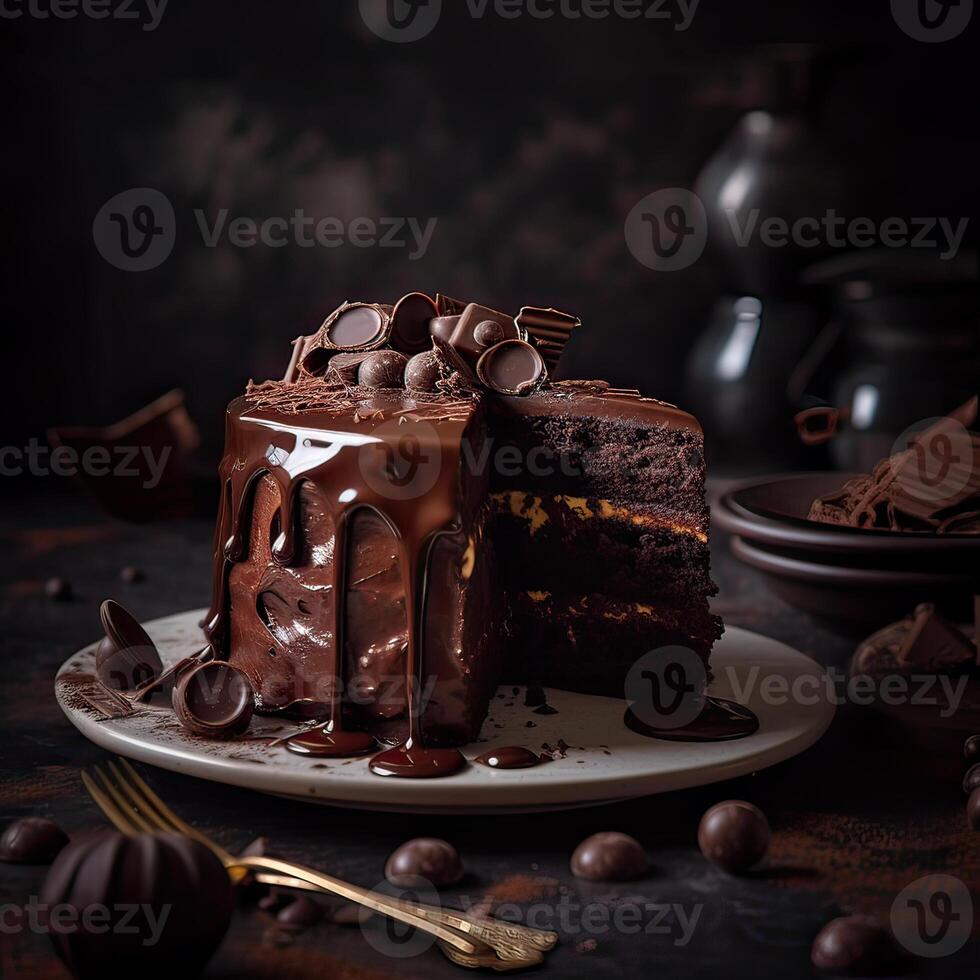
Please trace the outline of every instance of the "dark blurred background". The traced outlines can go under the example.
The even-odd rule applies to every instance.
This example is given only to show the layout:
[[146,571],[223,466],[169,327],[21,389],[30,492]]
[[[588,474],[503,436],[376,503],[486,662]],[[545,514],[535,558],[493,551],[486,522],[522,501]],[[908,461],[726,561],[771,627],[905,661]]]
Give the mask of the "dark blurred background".
[[[868,279],[864,268],[829,268],[805,282],[804,266],[845,253],[817,250],[769,269],[767,257],[747,271],[712,241],[701,259],[673,273],[649,269],[628,248],[623,223],[636,203],[657,189],[715,186],[754,167],[763,174],[754,192],[765,211],[831,204],[848,215],[969,218],[977,214],[976,22],[954,39],[928,44],[901,29],[886,2],[760,3],[701,0],[685,30],[677,0],[663,4],[664,19],[472,16],[464,0],[448,0],[432,33],[411,43],[391,43],[368,30],[356,0],[282,3],[170,0],[153,31],[144,3],[132,7],[144,20],[5,18],[3,186],[6,192],[4,254],[8,443],[19,445],[53,425],[110,423],[173,387],[181,387],[204,438],[200,457],[213,465],[220,449],[223,406],[249,379],[281,375],[293,336],[313,330],[343,299],[392,301],[407,290],[439,291],[509,310],[531,302],[571,310],[584,320],[560,367],[563,376],[599,377],[689,406],[703,416],[718,460],[750,451],[792,458],[786,436],[793,409],[848,397],[835,387],[850,361],[822,380],[809,369],[787,397],[786,382],[804,354],[826,366],[810,348],[828,322],[839,324],[840,283]],[[301,207],[309,216],[438,219],[425,255],[409,258],[410,248],[206,245],[193,214],[286,218]],[[92,222],[109,198],[139,186],[160,190],[174,206],[176,239],[170,256],[148,272],[123,271],[99,254]],[[977,321],[968,265],[953,277],[968,299],[945,317],[966,330],[952,360],[940,358],[928,402],[941,412],[955,396],[944,363],[976,376]],[[741,351],[762,363],[750,389],[713,404],[713,366],[728,353],[726,381],[732,381],[733,323],[753,322],[757,342],[760,316],[769,352]],[[733,136],[753,109],[793,119],[787,131],[763,127],[746,145]],[[920,336],[938,323],[928,302],[914,324]],[[917,276],[906,270],[878,277],[891,290]],[[900,365],[891,376],[896,395],[909,390]],[[950,263],[932,262],[944,278]]]

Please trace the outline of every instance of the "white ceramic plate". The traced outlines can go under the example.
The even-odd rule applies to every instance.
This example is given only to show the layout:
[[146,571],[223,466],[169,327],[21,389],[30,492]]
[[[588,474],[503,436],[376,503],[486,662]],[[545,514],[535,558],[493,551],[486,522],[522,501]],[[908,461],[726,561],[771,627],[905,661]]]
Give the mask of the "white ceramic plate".
[[[381,778],[369,773],[365,759],[332,760],[303,757],[260,741],[211,742],[187,734],[167,706],[149,707],[124,718],[106,719],[85,703],[82,693],[93,685],[95,643],[73,655],[57,673],[56,697],[68,717],[84,736],[106,750],[173,771],[264,792],[326,804],[371,809],[426,812],[508,812],[579,807],[703,785],[750,773],[790,758],[815,743],[829,726],[835,707],[826,697],[812,696],[825,672],[815,661],[781,643],[731,626],[712,653],[712,694],[745,702],[760,717],[760,731],[742,740],[708,743],[685,743],[650,739],[633,733],[623,725],[624,701],[549,689],[548,702],[558,713],[539,715],[523,704],[523,691],[501,686],[479,741],[463,749],[470,759],[496,746],[524,745],[536,751],[562,740],[569,745],[565,757],[531,769],[500,771],[474,764],[452,777],[427,780]],[[204,611],[196,609],[145,624],[166,665],[201,648],[202,639],[198,625]],[[288,734],[292,723],[256,716],[248,735]],[[803,679],[804,697],[793,699],[777,692]],[[781,678],[769,688],[777,694],[766,696],[765,677]]]

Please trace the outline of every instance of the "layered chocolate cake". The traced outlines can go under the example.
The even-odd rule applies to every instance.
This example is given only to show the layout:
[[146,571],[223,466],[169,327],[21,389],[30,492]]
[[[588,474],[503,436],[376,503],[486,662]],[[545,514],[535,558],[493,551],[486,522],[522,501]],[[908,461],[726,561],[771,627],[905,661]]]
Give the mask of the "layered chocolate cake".
[[320,717],[323,754],[366,751],[371,737],[398,747],[371,761],[376,772],[409,775],[408,768],[452,768],[459,753],[434,750],[476,738],[498,682],[527,682],[622,697],[625,673],[641,654],[664,644],[684,644],[706,661],[721,624],[709,611],[710,582],[702,433],[695,419],[673,406],[595,381],[549,381],[548,376],[578,320],[553,310],[526,307],[515,317],[471,303],[413,293],[393,305],[345,303],[313,335],[298,339],[284,380],[251,385],[228,407],[220,516],[216,532],[213,602],[205,628],[216,655],[244,671],[254,688],[257,710]]

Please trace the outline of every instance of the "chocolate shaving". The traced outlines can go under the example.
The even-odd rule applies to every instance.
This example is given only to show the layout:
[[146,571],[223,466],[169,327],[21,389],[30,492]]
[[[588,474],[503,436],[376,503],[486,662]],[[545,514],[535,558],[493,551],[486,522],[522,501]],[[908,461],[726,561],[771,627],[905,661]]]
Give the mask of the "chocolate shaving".
[[576,316],[551,308],[541,308],[527,305],[522,307],[515,321],[519,329],[535,339],[539,352],[549,368],[555,367],[573,331],[581,325],[581,320]]

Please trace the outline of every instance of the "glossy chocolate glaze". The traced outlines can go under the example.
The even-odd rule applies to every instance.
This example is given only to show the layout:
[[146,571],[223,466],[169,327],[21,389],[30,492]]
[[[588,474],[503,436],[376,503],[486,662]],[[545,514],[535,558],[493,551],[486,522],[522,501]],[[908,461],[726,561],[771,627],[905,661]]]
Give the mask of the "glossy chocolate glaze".
[[[465,515],[460,513],[460,455],[464,434],[476,405],[450,415],[440,405],[414,404],[400,394],[367,398],[360,412],[335,414],[325,410],[289,415],[253,408],[242,398],[229,407],[225,454],[220,471],[225,492],[216,534],[213,603],[204,629],[216,650],[256,677],[255,652],[257,630],[273,659],[288,652],[270,624],[298,642],[300,659],[308,624],[296,621],[295,610],[316,606],[326,611],[329,622],[326,633],[304,651],[307,661],[281,692],[259,690],[260,707],[283,708],[305,703],[312,714],[324,717],[330,737],[319,740],[349,747],[341,703],[344,680],[344,632],[347,589],[345,578],[349,563],[349,524],[365,511],[379,520],[386,531],[387,562],[380,561],[379,578],[397,576],[397,599],[392,588],[387,611],[400,609],[404,620],[404,647],[392,652],[402,668],[408,732],[395,756],[378,757],[375,771],[401,775],[442,775],[459,768],[463,760],[455,750],[428,749],[424,743],[419,695],[422,677],[445,676],[448,668],[469,673],[474,664],[423,663],[424,629],[431,556],[443,537],[453,538],[457,549]],[[435,463],[416,487],[399,485],[387,467],[393,455],[403,459],[405,438],[416,440],[419,452]],[[275,539],[263,541],[255,510],[261,486],[263,513],[274,509],[266,524],[276,530]],[[243,612],[246,602],[261,603],[264,615],[230,617],[230,604],[237,600]],[[329,552],[313,563],[315,575],[289,574],[311,559],[304,548]],[[379,549],[377,529],[357,542],[361,550]],[[323,682],[313,696],[295,684],[296,678]],[[301,516],[301,494],[313,502]],[[385,654],[372,648],[367,655],[377,661]],[[353,747],[361,752],[364,741],[355,738]],[[449,705],[446,710],[460,713],[460,706]],[[392,415],[411,407],[410,415]]]
[[517,769],[534,767],[540,764],[542,760],[539,755],[522,746],[506,746],[491,750],[478,756],[474,761],[489,768],[502,769]]
[[690,724],[670,729],[659,729],[643,721],[634,714],[631,708],[626,709],[623,723],[632,731],[648,737],[674,741],[693,742],[708,742],[734,740],[754,734],[759,729],[759,719],[749,708],[727,699],[708,697],[700,715]]

